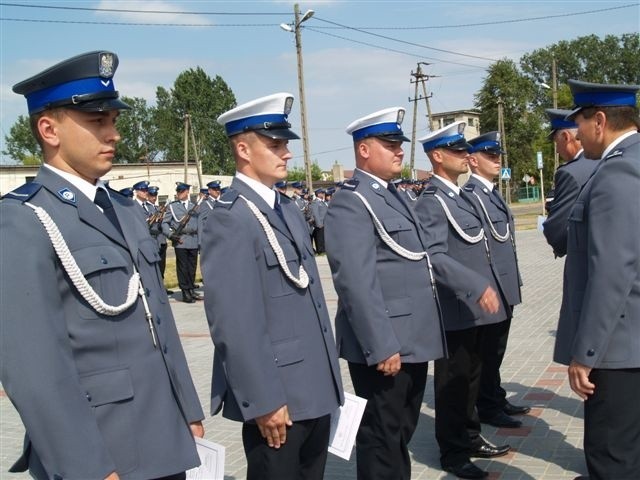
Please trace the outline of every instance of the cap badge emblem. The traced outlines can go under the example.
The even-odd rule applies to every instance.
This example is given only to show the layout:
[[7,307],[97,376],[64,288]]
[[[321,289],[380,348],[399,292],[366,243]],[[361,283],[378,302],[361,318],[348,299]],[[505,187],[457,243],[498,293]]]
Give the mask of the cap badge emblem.
[[111,78],[114,73],[114,58],[113,54],[109,53],[101,53],[99,57],[99,75],[104,78]]

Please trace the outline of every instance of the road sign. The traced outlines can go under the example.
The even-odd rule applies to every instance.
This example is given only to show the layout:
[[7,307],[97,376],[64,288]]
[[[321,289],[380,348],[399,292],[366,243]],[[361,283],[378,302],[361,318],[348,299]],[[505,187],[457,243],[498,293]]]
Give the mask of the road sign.
[[501,180],[510,180],[511,178],[511,168],[501,168],[501,174],[500,176]]
[[542,153],[543,152],[539,151],[537,153],[537,166],[538,170],[542,170],[543,168],[543,158]]

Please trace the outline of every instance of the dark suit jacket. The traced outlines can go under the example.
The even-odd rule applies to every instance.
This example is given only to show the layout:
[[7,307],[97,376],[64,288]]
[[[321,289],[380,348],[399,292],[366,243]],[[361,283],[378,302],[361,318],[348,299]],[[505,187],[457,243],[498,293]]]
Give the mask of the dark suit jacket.
[[[140,206],[114,191],[109,192],[124,235],[120,234],[93,202],[55,172],[43,167],[34,182],[7,196],[0,204],[0,272],[2,285],[0,300],[2,384],[18,412],[26,428],[25,454],[17,469],[31,467],[31,474],[40,480],[58,475],[62,478],[99,479],[115,470],[124,479],[155,478],[186,470],[200,463],[188,423],[203,419],[203,414],[187,365],[158,267],[158,249],[140,213]],[[154,348],[141,299],[119,316],[100,315],[82,298],[65,273],[42,224],[25,201],[45,209],[57,225],[83,275],[105,302],[112,305],[123,304],[134,265],[140,273],[154,319],[159,345]]]
[[[472,175],[465,185],[465,190],[469,189],[467,196],[476,204],[478,212],[483,212],[482,218],[485,224],[485,232],[489,242],[492,260],[499,275],[500,284],[507,302],[511,306],[521,304],[521,288],[522,282],[518,266],[515,242],[515,224],[512,212],[499,194],[490,190],[476,177]],[[488,225],[488,221],[479,203],[481,201],[488,214],[492,225],[499,236],[504,236],[509,226],[510,237],[505,241],[499,241],[491,233]]]
[[605,369],[639,368],[640,362],[640,133],[634,133],[619,144],[602,161],[595,173],[584,186],[570,213],[562,307],[558,326],[554,356],[556,362],[567,364],[573,359],[587,366]]
[[[305,220],[296,205],[287,196],[279,196],[286,225],[272,208],[247,184],[235,177],[229,191],[217,202],[205,225],[202,247],[202,265],[205,289],[205,308],[215,349],[211,396],[211,411],[213,415],[222,408],[225,417],[238,421],[247,421],[275,410],[286,404],[293,421],[317,418],[333,412],[344,399],[336,348],[319,276]],[[259,222],[239,195],[243,195],[257,206],[271,224],[292,274],[298,278],[299,266],[303,266],[309,277],[309,286],[305,289],[297,288],[284,274]]]
[[325,241],[334,283],[339,299],[336,321],[337,342],[341,357],[353,362],[374,365],[399,351],[403,362],[412,363],[424,362],[443,357],[446,353],[441,318],[435,302],[428,274],[426,260],[412,261],[401,257],[382,242],[374,227],[373,220],[362,202],[353,192],[358,192],[365,197],[391,237],[403,247],[414,252],[424,252],[426,248],[417,220],[409,206],[371,177],[356,169],[352,180],[333,196],[325,221]]
[[567,234],[569,213],[581,189],[599,163],[599,160],[586,159],[582,153],[580,156],[558,167],[554,179],[554,198],[548,207],[549,211],[548,216],[543,225],[543,232],[549,244],[553,249],[555,256],[560,257],[566,255],[567,247]]
[[501,302],[499,311],[495,314],[487,314],[478,306],[477,301],[488,286],[492,286],[500,296],[502,290],[499,281],[500,276],[496,268],[488,259],[484,241],[474,244],[468,243],[456,232],[447,219],[444,209],[435,196],[438,195],[445,203],[454,218],[467,235],[476,236],[483,226],[481,217],[472,204],[453,191],[436,177],[432,177],[428,187],[423,192],[415,204],[415,210],[429,244],[438,283],[438,289],[446,330],[460,330],[504,321],[507,317],[507,307]]

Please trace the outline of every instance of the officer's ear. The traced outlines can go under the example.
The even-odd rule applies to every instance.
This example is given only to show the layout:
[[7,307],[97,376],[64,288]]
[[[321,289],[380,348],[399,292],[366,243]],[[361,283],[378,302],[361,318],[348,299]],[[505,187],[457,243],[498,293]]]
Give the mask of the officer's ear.
[[63,120],[64,114],[61,110],[49,110],[40,114],[35,123],[35,128],[44,146],[55,148],[59,146],[60,142],[58,134],[60,125]]

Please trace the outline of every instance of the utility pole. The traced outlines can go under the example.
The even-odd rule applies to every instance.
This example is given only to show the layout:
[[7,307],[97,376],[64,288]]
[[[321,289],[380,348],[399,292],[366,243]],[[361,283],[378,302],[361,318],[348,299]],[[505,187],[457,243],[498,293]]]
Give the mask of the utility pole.
[[[430,132],[433,130],[431,109],[430,106],[429,99],[431,95],[427,93],[426,83],[430,78],[434,78],[438,76],[423,73],[421,65],[427,66],[431,64],[424,62],[418,62],[416,72],[411,71],[411,75],[416,80],[412,80],[409,82],[415,85],[414,96],[413,100],[410,98],[407,100],[414,103],[413,126],[412,143],[411,147],[410,168],[412,178],[414,177],[415,153],[415,145],[417,114],[417,101],[420,100],[425,99],[427,111],[428,128]],[[419,82],[422,86],[423,94],[418,98],[418,86]]]
[[[503,101],[500,96],[498,99],[498,126],[500,137],[501,147],[503,151],[501,164],[505,168],[509,168],[508,160],[507,147],[504,123],[503,105]],[[504,195],[503,195],[507,204],[511,204],[509,181],[507,178],[506,183],[506,191]],[[499,190],[501,194],[503,194],[502,181],[500,177],[499,186]]]
[[298,78],[299,90],[302,134],[303,146],[303,152],[305,169],[306,183],[307,188],[312,191],[313,187],[312,182],[311,161],[309,151],[309,141],[307,128],[306,105],[303,70],[302,44],[301,41],[301,23],[305,21],[312,16],[314,12],[310,10],[306,12],[301,20],[299,6],[296,2],[294,5],[294,29],[297,59]]
[[184,179],[183,181],[186,185],[188,177],[188,133],[189,115],[187,112],[184,116]]
[[[555,109],[557,109],[558,102],[557,81],[557,66],[555,56],[552,56],[552,85],[553,107]],[[559,156],[557,151],[557,147],[555,142],[553,142],[554,148],[554,173],[558,169],[559,163]]]
[[196,167],[198,178],[198,190],[203,187],[202,172],[201,164],[198,151],[196,144],[194,131],[192,123],[189,116],[187,116],[187,121],[191,135],[192,146],[193,148]]

